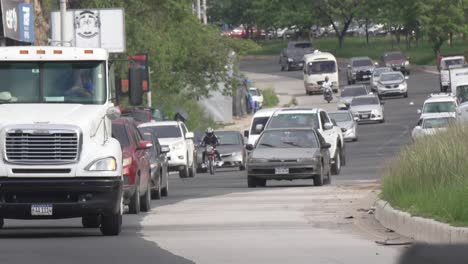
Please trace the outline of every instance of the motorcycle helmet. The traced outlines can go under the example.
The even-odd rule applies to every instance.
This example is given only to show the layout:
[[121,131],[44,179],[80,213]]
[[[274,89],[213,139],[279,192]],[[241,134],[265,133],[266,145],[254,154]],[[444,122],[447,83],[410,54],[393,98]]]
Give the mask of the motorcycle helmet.
[[206,129],[206,134],[208,137],[212,137],[214,134],[214,130],[210,127]]

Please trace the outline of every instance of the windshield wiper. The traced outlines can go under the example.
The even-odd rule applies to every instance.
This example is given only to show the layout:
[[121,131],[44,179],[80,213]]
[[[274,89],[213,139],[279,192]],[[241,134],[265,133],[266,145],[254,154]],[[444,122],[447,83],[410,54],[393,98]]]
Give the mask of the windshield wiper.
[[273,148],[276,146],[269,144],[265,143],[261,143],[260,146],[271,147],[269,148]]
[[298,147],[302,147],[300,148],[304,147],[296,143],[292,142],[282,142],[282,143],[293,146]]

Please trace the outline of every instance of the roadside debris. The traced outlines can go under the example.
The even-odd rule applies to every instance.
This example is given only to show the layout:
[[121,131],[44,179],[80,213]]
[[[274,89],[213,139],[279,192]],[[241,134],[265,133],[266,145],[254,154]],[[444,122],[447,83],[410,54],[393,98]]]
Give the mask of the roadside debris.
[[410,245],[414,242],[410,241],[400,241],[389,239],[387,239],[383,241],[375,241],[376,244],[387,246],[401,246]]

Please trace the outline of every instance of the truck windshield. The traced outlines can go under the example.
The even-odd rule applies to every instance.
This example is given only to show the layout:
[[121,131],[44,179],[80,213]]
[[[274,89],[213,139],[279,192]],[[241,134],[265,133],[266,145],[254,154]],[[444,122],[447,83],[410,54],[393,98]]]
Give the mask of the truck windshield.
[[335,73],[336,71],[336,65],[334,61],[318,61],[320,62],[315,62],[309,63],[308,68],[308,73],[309,75],[316,74],[331,73]]
[[90,104],[101,104],[105,103],[107,97],[105,62],[81,62],[6,62],[0,63],[0,80],[2,80],[0,86],[0,103],[67,103]]
[[468,101],[468,85],[463,85],[465,86],[457,86],[456,89],[456,95],[458,100],[460,104]]

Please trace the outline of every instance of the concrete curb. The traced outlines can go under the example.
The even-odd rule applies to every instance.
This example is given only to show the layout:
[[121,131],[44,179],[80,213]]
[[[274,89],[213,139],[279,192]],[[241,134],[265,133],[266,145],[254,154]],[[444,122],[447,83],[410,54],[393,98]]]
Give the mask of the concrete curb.
[[419,217],[413,217],[408,213],[394,209],[388,202],[381,200],[376,202],[375,218],[384,226],[402,235],[422,242],[433,243],[443,243],[447,244],[464,243],[468,243],[468,228],[455,227],[430,219]]

